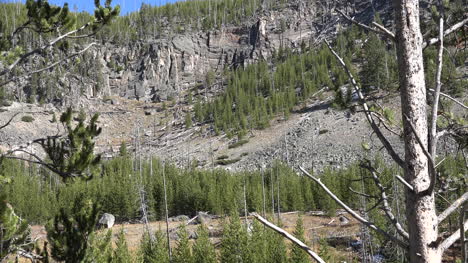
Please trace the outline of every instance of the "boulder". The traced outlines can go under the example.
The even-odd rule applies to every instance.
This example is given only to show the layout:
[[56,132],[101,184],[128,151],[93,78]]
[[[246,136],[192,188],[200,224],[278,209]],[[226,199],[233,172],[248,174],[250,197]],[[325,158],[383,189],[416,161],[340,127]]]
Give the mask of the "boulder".
[[202,224],[207,224],[211,221],[212,217],[212,216],[207,213],[209,212],[198,212],[197,217],[196,219],[197,223]]
[[112,214],[106,213],[104,213],[100,219],[99,221],[99,225],[104,226],[106,226],[106,228],[112,228],[115,222],[115,218]]
[[177,222],[188,221],[190,218],[188,216],[184,215],[178,215],[180,216],[172,217],[171,217],[167,219],[171,222]]
[[340,223],[343,225],[345,225],[349,223],[349,219],[348,218],[344,216],[340,216],[339,219]]

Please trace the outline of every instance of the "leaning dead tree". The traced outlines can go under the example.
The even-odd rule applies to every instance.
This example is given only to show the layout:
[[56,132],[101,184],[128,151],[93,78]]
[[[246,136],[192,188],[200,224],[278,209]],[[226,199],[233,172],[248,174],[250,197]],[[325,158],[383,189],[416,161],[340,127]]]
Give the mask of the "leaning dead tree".
[[[467,129],[458,125],[451,125],[443,129],[437,126],[439,101],[441,94],[441,78],[444,36],[448,35],[468,23],[468,18],[454,25],[445,31],[443,6],[440,2],[439,37],[424,41],[420,30],[419,7],[419,1],[413,0],[394,0],[396,30],[395,34],[377,23],[368,26],[356,21],[342,13],[345,18],[365,29],[382,35],[394,41],[397,47],[402,120],[403,120],[403,137],[405,148],[404,158],[400,156],[383,133],[380,127],[388,128],[382,119],[376,113],[371,111],[366,103],[366,99],[348,66],[327,41],[325,43],[344,69],[348,76],[360,101],[369,124],[391,157],[404,170],[404,179],[398,175],[397,179],[405,186],[406,212],[406,227],[395,217],[387,200],[387,195],[383,186],[380,181],[379,172],[368,163],[364,162],[361,166],[369,170],[375,183],[380,192],[381,207],[391,226],[395,228],[396,235],[380,228],[374,223],[366,219],[343,202],[325,185],[316,177],[309,173],[301,167],[302,172],[317,183],[323,190],[352,216],[365,225],[407,251],[410,262],[441,262],[443,253],[457,241],[468,226],[468,220],[461,220],[461,230],[454,231],[445,239],[439,232],[439,225],[450,215],[466,202],[468,198],[468,192],[463,195],[443,212],[437,215],[435,201],[437,174],[436,154],[438,140],[445,136],[457,136],[461,129]],[[425,76],[423,58],[423,49],[432,44],[439,44],[438,53],[436,78],[436,87],[432,94],[432,107],[427,106]]]
[[283,229],[275,225],[256,213],[251,213],[251,215],[264,225],[266,226],[288,239],[293,243],[298,246],[303,250],[313,259],[317,262],[321,263],[325,263],[325,261],[319,256],[310,248],[305,244],[301,241],[290,234]]

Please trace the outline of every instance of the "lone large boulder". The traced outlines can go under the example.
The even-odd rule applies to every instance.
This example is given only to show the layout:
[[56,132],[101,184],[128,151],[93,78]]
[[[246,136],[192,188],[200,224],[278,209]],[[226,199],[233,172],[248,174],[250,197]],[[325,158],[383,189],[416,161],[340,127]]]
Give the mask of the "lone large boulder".
[[115,218],[112,214],[106,213],[104,213],[100,219],[99,221],[99,225],[101,226],[105,226],[107,228],[112,228],[115,222]]
[[198,212],[196,221],[198,222],[196,223],[203,224],[208,224],[211,220],[213,218],[212,216],[207,213],[209,212]]

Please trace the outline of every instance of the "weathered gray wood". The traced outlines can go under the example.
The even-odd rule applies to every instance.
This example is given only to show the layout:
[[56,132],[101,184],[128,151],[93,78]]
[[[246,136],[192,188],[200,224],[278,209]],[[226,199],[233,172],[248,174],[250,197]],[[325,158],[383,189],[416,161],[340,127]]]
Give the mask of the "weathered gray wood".
[[352,216],[357,220],[371,229],[377,232],[382,234],[390,240],[396,244],[406,249],[408,248],[408,244],[394,236],[385,231],[377,226],[372,222],[368,221],[352,209],[337,197],[333,192],[328,189],[328,187],[323,184],[320,179],[313,176],[309,173],[303,168],[299,167],[302,172],[308,177],[317,183],[327,194],[345,210]]
[[419,6],[419,0],[394,0],[394,6],[396,29],[396,38],[401,104],[404,133],[403,138],[405,146],[405,180],[414,187],[414,191],[406,191],[406,214],[409,236],[409,254],[410,262],[441,262],[442,254],[438,247],[430,244],[437,244],[438,232],[438,224],[435,206],[435,199],[433,191],[425,191],[430,187],[431,179],[428,158],[425,153],[428,139],[428,127],[426,103],[426,89],[423,59],[423,41],[420,29]]
[[325,263],[325,261],[317,255],[314,251],[301,241],[281,228],[275,225],[259,215],[255,213],[250,214],[253,216],[259,221],[266,226],[285,237],[298,246],[302,249],[317,262],[321,263]]

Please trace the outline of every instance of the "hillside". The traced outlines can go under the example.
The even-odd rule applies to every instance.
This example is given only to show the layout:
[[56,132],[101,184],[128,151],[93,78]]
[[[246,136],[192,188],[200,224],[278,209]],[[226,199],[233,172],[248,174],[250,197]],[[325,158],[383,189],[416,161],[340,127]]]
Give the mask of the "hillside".
[[[468,50],[466,1],[390,1],[238,0],[207,0],[179,1],[156,6],[142,2],[139,10],[123,15],[111,0],[94,1],[94,14],[72,11],[67,3],[60,7],[41,0],[0,3],[0,153],[0,261],[27,258],[34,262],[236,263],[241,262],[288,263],[323,262],[446,262],[468,257],[463,240],[466,230],[468,148]],[[115,224],[120,233],[101,229]]]

